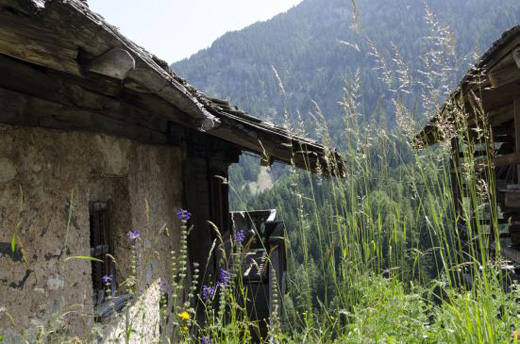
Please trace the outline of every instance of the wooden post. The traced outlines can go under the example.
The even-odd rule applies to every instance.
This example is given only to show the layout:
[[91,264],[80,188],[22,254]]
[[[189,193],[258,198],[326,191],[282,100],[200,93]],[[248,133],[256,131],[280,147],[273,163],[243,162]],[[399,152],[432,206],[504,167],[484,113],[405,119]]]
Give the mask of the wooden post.
[[450,161],[451,167],[451,173],[452,193],[454,201],[456,211],[457,215],[462,216],[461,197],[461,189],[462,187],[460,178],[460,166],[459,147],[458,142],[456,137],[451,140],[451,144],[452,152]]
[[[488,244],[488,251],[491,258],[495,258],[495,251],[492,244],[495,240],[499,240],[498,215],[496,190],[496,182],[495,167],[491,164],[486,172],[484,172],[488,186],[489,224],[489,231],[490,229]],[[487,140],[485,140],[486,144],[486,151],[488,154],[487,164],[491,162],[495,155],[494,130],[492,126],[488,124],[487,131],[489,136]],[[482,221],[480,225],[484,225]]]
[[[515,149],[518,153],[520,150],[520,98],[516,98],[514,101],[514,116],[515,138]],[[517,164],[516,169],[517,167],[517,183],[519,183],[520,181],[520,164]]]
[[518,68],[520,68],[520,48],[517,47],[513,52],[513,57]]

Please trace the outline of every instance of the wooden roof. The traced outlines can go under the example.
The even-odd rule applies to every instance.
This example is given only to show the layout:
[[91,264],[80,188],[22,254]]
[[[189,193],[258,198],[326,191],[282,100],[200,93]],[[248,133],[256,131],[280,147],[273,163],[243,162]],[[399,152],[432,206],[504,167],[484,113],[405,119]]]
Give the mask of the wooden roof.
[[520,88],[518,84],[520,80],[520,26],[516,26],[504,33],[483,55],[474,66],[466,74],[459,85],[452,93],[441,109],[414,139],[414,146],[419,147],[431,145],[444,139],[440,123],[451,120],[452,114],[451,108],[457,100],[465,106],[467,119],[470,126],[475,123],[475,112],[468,109],[481,106],[493,127],[501,124],[512,118],[512,106],[514,99],[520,96]]
[[[63,73],[91,90],[115,98],[119,97],[122,89],[133,92],[136,96],[125,100],[177,124],[201,131],[237,145],[242,149],[260,154],[264,164],[270,164],[275,160],[313,171],[329,171],[332,166],[340,166],[331,171],[333,175],[343,175],[343,159],[335,150],[324,146],[311,139],[294,135],[284,128],[262,121],[231,105],[226,101],[211,98],[198,91],[170,69],[167,63],[159,59],[123,36],[115,27],[109,24],[99,15],[90,10],[85,2],[78,0],[0,0],[0,54]],[[138,119],[146,122],[147,117]]]

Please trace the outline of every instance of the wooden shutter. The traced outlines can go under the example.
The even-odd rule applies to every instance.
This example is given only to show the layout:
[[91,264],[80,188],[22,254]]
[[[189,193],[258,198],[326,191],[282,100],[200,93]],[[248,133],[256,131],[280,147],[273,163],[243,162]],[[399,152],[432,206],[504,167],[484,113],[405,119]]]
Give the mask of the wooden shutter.
[[226,171],[220,170],[213,167],[210,171],[211,185],[210,183],[211,201],[211,215],[213,223],[217,225],[222,234],[226,233],[229,229],[229,217],[228,184],[224,180],[228,178]]

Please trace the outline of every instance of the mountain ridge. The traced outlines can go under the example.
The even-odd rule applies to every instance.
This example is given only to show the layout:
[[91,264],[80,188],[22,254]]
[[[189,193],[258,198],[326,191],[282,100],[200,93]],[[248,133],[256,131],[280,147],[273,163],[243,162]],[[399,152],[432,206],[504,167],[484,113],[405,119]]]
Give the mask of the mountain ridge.
[[[364,54],[368,49],[366,39],[370,38],[388,59],[392,59],[390,42],[399,48],[403,56],[412,69],[419,69],[417,58],[424,43],[422,39],[429,33],[424,21],[425,11],[422,2],[414,0],[397,0],[390,3],[383,1],[357,1],[361,31],[355,31],[354,13],[351,1],[339,0],[305,0],[298,5],[266,21],[255,23],[241,30],[227,33],[215,41],[212,46],[172,65],[173,69],[202,91],[212,96],[230,99],[233,103],[257,116],[279,124],[283,124],[283,109],[286,104],[291,113],[301,112],[306,122],[311,120],[307,114],[313,110],[313,100],[318,103],[328,118],[334,118],[341,114],[340,100],[342,95],[345,77],[352,78],[358,68],[362,71],[364,84],[362,92],[366,103],[375,104],[383,90],[373,69],[377,67],[374,60]],[[462,2],[440,0],[430,4],[442,24],[447,22],[458,38],[458,56],[468,56],[474,48],[477,54],[486,49],[502,32],[520,21],[520,4],[512,0],[504,0],[500,7],[492,6],[493,0],[469,0]],[[281,95],[279,85],[272,67],[277,70],[286,92],[286,99]],[[341,40],[350,42],[361,51],[339,44]]]

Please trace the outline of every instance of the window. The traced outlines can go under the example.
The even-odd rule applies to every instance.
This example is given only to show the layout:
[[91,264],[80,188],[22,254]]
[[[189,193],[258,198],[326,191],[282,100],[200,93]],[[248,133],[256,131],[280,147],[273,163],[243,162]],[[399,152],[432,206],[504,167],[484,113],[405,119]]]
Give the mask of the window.
[[92,261],[92,272],[93,294],[93,299],[95,307],[105,302],[107,297],[107,287],[103,282],[103,276],[111,276],[111,290],[108,290],[111,296],[115,296],[116,278],[113,259],[113,241],[112,234],[110,230],[109,219],[109,211],[107,203],[91,203],[89,211],[90,215],[90,234],[91,256],[104,262]]

